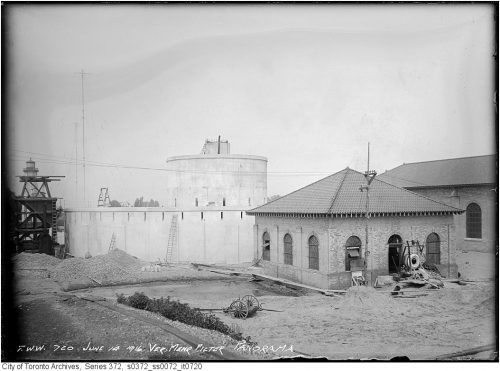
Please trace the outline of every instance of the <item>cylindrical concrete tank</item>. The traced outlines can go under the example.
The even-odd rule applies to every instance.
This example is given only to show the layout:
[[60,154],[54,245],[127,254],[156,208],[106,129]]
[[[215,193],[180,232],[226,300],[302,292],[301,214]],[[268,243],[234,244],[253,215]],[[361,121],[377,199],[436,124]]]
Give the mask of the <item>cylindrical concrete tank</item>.
[[167,206],[180,209],[193,208],[208,209],[225,207],[246,210],[260,205],[266,202],[267,194],[267,158],[259,156],[247,155],[217,154],[202,154],[198,155],[175,156],[167,159]]

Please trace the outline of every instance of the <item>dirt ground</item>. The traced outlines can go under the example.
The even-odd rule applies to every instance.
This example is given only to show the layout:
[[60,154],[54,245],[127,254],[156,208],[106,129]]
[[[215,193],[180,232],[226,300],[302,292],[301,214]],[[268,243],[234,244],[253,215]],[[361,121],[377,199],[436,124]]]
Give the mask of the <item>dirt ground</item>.
[[[233,287],[226,280],[196,280],[196,270],[183,275],[183,280],[166,282],[152,291],[157,296],[161,292],[197,308],[219,308],[228,304],[237,292],[256,295],[265,310],[245,320],[235,319],[221,312],[213,312],[224,322],[238,328],[259,346],[252,351],[241,348],[235,353],[243,359],[269,359],[280,356],[303,355],[309,357],[326,357],[330,359],[388,359],[399,356],[405,356],[412,360],[433,359],[441,355],[496,343],[496,316],[495,289],[493,281],[471,282],[464,286],[447,282],[443,289],[426,291],[427,296],[394,299],[386,289],[352,288],[345,295],[330,297],[314,293],[296,296],[239,278],[233,278]],[[116,303],[112,298],[118,292],[132,293],[136,291],[148,293],[148,286],[96,288],[64,293],[58,283],[48,274],[26,257],[31,266],[16,270],[15,285],[16,298],[15,307],[23,324],[16,354],[20,359],[131,360],[148,360],[176,358],[185,359],[205,359],[216,356],[205,353],[174,353],[157,354],[143,350],[138,352],[133,347],[139,345],[146,347],[151,344],[187,346],[186,342],[156,325],[136,319],[128,315],[100,305],[98,300],[91,301],[82,299],[82,295],[92,297],[108,297],[107,303]],[[228,349],[235,350],[234,343],[212,332],[165,320],[168,324],[206,344],[224,344]],[[491,350],[464,359],[493,359],[498,355]],[[281,353],[263,355],[261,351],[264,346],[277,348],[281,346]],[[35,346],[46,344],[43,350],[19,348],[19,345]],[[62,349],[63,345],[75,347],[71,351]],[[212,285],[212,292],[203,285]],[[119,344],[119,349],[109,350]],[[94,349],[87,349],[89,342]]]
[[462,279],[471,280],[493,280],[496,272],[495,265],[497,258],[494,253],[489,253],[470,251],[464,251],[458,252],[456,257],[458,268]]
[[[317,293],[296,297],[277,295],[269,295],[257,297],[263,307],[273,311],[260,311],[254,316],[243,320],[235,319],[223,313],[215,312],[223,321],[239,326],[245,335],[249,335],[260,344],[293,344],[294,351],[316,357],[327,357],[331,359],[354,359],[369,358],[388,359],[399,356],[406,356],[412,359],[431,359],[440,355],[495,343],[495,294],[493,283],[482,282],[463,286],[447,282],[443,289],[426,292],[427,296],[412,298],[394,298],[386,291],[378,291],[372,288],[352,288],[345,296],[329,297]],[[212,308],[220,302],[212,299],[179,294],[178,299],[194,307]]]

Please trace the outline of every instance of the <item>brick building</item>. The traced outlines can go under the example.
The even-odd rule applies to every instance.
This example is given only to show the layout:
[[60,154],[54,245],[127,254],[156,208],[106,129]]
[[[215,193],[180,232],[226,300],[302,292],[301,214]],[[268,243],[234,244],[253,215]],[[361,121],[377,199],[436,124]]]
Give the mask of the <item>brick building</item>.
[[[362,270],[366,243],[365,220],[366,191],[361,192],[359,188],[367,183],[364,174],[347,168],[341,171],[271,202],[246,212],[255,216],[254,237],[256,255],[260,258],[266,274],[295,281],[317,287],[334,289],[350,287],[353,273]],[[367,263],[368,277],[372,284],[378,275],[387,275],[396,271],[396,263],[406,241],[418,241],[426,246],[424,253],[427,259],[436,263],[443,274],[449,277],[455,277],[457,273],[455,257],[455,232],[453,216],[462,210],[411,192],[375,178],[370,186],[369,209],[370,216],[368,229],[369,245],[369,257]]]
[[495,252],[498,238],[496,230],[498,206],[497,201],[497,164],[496,155],[481,156],[411,163],[401,165],[380,175],[378,178],[385,181],[412,191],[433,199],[466,211],[465,213],[453,215],[456,232],[456,246],[458,251],[473,251],[491,253]]

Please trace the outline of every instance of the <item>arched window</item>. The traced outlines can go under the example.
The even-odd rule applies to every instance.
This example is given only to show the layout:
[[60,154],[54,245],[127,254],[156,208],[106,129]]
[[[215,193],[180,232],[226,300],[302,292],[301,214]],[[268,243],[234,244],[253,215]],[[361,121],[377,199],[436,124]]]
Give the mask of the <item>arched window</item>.
[[346,244],[345,265],[346,271],[357,270],[362,270],[361,261],[360,251],[361,247],[361,240],[356,236],[352,236],[348,238]]
[[313,235],[309,238],[308,242],[309,248],[309,269],[312,269],[319,270],[319,248],[318,250],[319,243],[317,237]]
[[440,264],[440,240],[439,236],[435,233],[430,233],[426,240],[426,261],[427,263],[436,264]]
[[401,263],[400,258],[402,251],[403,242],[402,238],[398,235],[392,235],[388,241],[388,260],[389,274],[395,273],[399,273]]
[[198,207],[198,198],[195,198],[195,207]]
[[291,235],[287,233],[284,237],[284,263],[288,265],[293,265],[293,244]]
[[469,238],[478,238],[478,239],[482,238],[482,221],[481,210],[480,206],[475,203],[472,203],[467,206],[466,213],[466,237]]
[[223,205],[221,206],[226,206],[226,200],[227,199],[223,198]]
[[262,244],[263,242],[262,249],[262,259],[268,261],[270,261],[270,236],[268,232],[267,231],[263,233],[262,238]]

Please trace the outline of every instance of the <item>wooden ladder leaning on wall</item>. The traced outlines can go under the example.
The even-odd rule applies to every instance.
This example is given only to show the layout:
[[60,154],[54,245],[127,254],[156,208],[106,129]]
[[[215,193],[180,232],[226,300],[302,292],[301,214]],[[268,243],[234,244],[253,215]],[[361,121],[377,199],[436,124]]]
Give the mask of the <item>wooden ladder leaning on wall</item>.
[[177,222],[178,216],[179,215],[175,214],[172,217],[171,222],[168,241],[167,248],[167,252],[165,260],[166,264],[170,264],[172,259],[172,255],[173,247],[177,237]]

